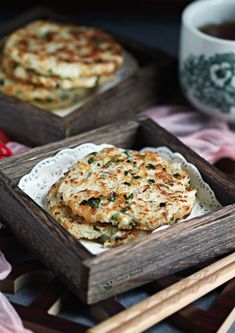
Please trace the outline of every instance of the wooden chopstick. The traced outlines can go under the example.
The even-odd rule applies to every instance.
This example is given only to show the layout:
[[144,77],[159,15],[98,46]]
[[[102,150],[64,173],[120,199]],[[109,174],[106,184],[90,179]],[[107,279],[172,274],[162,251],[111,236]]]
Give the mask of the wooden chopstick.
[[143,301],[135,305],[108,319],[87,331],[87,333],[135,333],[142,332],[157,323],[181,309],[234,277],[235,277],[235,253],[230,255],[208,266],[188,277],[155,294]]
[[230,328],[235,321],[235,306],[232,311],[230,313],[226,319],[217,331],[216,333],[227,333]]

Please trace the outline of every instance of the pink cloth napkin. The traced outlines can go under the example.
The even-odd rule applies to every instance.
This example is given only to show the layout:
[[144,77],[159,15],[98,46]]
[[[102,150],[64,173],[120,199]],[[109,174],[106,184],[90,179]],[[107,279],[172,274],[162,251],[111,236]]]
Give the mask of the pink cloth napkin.
[[[1,293],[0,294],[0,332],[3,333],[31,333],[33,332],[29,330],[24,328],[21,320],[16,312],[5,296]],[[0,280],[1,280],[5,279],[10,272],[11,270],[11,266],[6,260],[4,256],[0,250]]]
[[11,151],[13,155],[17,154],[22,153],[30,149],[30,148],[24,145],[18,143],[18,142],[11,141],[7,143],[6,144],[6,145]]
[[17,142],[11,141],[10,140],[2,130],[0,128],[0,159],[3,158],[5,158],[16,154],[21,153],[30,149],[30,148]]
[[229,158],[235,161],[235,131],[233,131],[225,121],[218,119],[208,117],[196,111],[188,110],[183,106],[157,106],[159,107],[154,107],[144,112],[146,114],[164,128],[176,136],[185,144],[209,162],[214,163],[223,158]]

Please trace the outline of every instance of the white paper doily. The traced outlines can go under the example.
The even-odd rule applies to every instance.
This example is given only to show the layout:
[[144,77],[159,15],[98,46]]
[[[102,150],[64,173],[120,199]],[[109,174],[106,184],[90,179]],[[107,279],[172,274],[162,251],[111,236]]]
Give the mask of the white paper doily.
[[[44,159],[34,166],[30,173],[22,177],[19,182],[18,186],[38,204],[47,211],[47,203],[46,196],[51,186],[69,169],[79,160],[88,154],[99,151],[107,147],[111,147],[111,145],[105,144],[97,145],[90,143],[86,143],[74,148],[64,149],[57,153],[55,156]],[[186,160],[180,153],[174,153],[166,147],[161,147],[155,148],[149,147],[141,150],[141,151],[150,150],[157,153],[170,162],[179,162],[188,173],[191,179],[191,186],[197,190],[197,196],[195,205],[190,215],[187,220],[197,216],[203,215],[207,213],[221,208],[221,204],[217,200],[213,191],[208,184],[204,182],[197,168]],[[96,254],[106,250],[100,244],[89,241],[80,241],[91,253]],[[155,232],[168,227],[167,225],[159,228],[154,231]]]

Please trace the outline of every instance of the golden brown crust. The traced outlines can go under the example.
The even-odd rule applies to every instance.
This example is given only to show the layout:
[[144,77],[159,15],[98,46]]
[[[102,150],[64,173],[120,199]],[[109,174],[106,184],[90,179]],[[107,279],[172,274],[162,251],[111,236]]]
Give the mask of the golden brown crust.
[[110,223],[121,229],[132,230],[132,229],[149,230],[153,230],[161,225],[172,223],[189,215],[195,202],[195,197],[196,191],[191,189],[189,183],[190,179],[188,174],[183,170],[179,164],[170,164],[158,155],[152,152],[141,153],[129,150],[124,151],[114,147],[104,149],[97,153],[90,154],[77,163],[69,172],[67,176],[62,181],[58,190],[62,197],[64,202],[71,210],[75,214],[80,216],[88,223]]
[[37,105],[47,109],[61,108],[70,106],[79,101],[83,100],[89,96],[92,92],[92,90],[83,88],[79,88],[72,90],[52,89],[48,89],[44,87],[40,86],[36,86],[33,84],[23,82],[15,80],[7,76],[4,72],[0,66],[0,92],[1,92],[7,95],[17,97],[23,100],[31,102]]
[[118,70],[123,62],[123,52],[120,46],[114,40],[111,36],[103,32],[97,28],[87,27],[81,27],[65,25],[52,22],[42,21],[36,21],[16,31],[7,39],[4,51],[6,56],[20,64],[24,67],[35,71],[42,75],[55,75],[62,78],[77,79],[82,77],[99,76],[112,74]]
[[106,247],[114,247],[121,244],[127,243],[128,241],[136,239],[143,236],[147,234],[147,232],[136,230],[120,230],[116,227],[109,224],[105,224],[97,223],[91,224],[87,223],[80,217],[72,213],[71,209],[65,205],[60,194],[58,193],[58,189],[64,177],[63,177],[53,185],[48,193],[48,208],[51,214],[55,219],[58,222],[69,232],[78,239],[94,240],[102,244]]
[[38,74],[37,72],[33,70],[27,69],[8,58],[4,56],[2,66],[4,71],[10,79],[19,81],[23,83],[32,84],[38,87],[43,87],[49,89],[56,89],[69,90],[79,88],[94,88],[99,84],[103,84],[110,81],[114,79],[114,73],[110,73],[109,75],[87,77],[83,77],[75,79],[63,79],[57,76],[53,75],[49,75],[47,76]]

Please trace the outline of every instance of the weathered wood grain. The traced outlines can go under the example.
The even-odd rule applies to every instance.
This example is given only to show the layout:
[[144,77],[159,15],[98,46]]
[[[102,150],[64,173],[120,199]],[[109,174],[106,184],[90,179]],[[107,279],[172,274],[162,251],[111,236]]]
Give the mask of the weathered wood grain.
[[[223,208],[219,211],[173,226],[167,229],[152,234],[142,239],[104,253],[100,255],[85,261],[86,266],[90,268],[90,277],[88,291],[88,302],[93,303],[101,296],[97,288],[108,282],[112,284],[112,290],[113,294],[119,293],[123,291],[162,277],[184,269],[206,260],[231,251],[235,249],[235,237],[232,235],[235,230],[234,222],[235,214],[235,205],[231,205]],[[138,274],[134,275],[135,272],[139,272]],[[102,295],[104,299],[106,295]]]
[[[16,98],[0,94],[0,119],[1,129],[5,131],[11,138],[31,146],[36,146],[59,140],[69,136],[107,124],[111,123],[120,119],[129,119],[133,118],[135,114],[143,110],[160,99],[162,94],[171,90],[174,84],[175,60],[171,57],[154,48],[146,46],[142,44],[121,36],[115,36],[124,48],[131,52],[135,56],[141,67],[137,73],[132,75],[121,82],[114,87],[103,93],[94,94],[85,104],[63,118],[59,117],[48,111],[39,108],[27,102],[24,102]],[[4,37],[17,28],[36,19],[50,19],[62,22],[68,22],[76,24],[86,24],[77,18],[73,19],[55,13],[44,8],[36,8],[1,26],[0,37]]]
[[48,213],[43,210],[15,185],[8,180],[4,174],[0,173],[0,196],[1,200],[0,211],[0,215],[3,221],[9,228],[19,239],[23,243],[38,255],[39,259],[46,265],[52,268],[54,272],[70,285],[70,289],[80,290],[80,297],[84,298],[86,291],[86,285],[83,280],[87,278],[87,272],[82,265],[82,261],[86,258],[92,256],[85,248],[78,243],[78,241],[69,234],[54,221]]
[[9,159],[0,161],[0,169],[11,179],[17,182],[24,174],[31,170],[32,167],[41,160],[47,157],[52,156],[64,147],[73,147],[82,143],[93,142],[97,144],[106,143],[110,143],[122,147],[140,148],[147,146],[168,146],[172,151],[176,151],[182,154],[188,161],[197,166],[204,178],[211,186],[214,190],[219,200],[224,204],[230,204],[235,202],[235,182],[223,173],[203,159],[182,143],[174,136],[165,130],[148,118],[142,117],[141,122],[135,121],[122,121],[109,125],[54,143],[41,147],[36,148],[19,156],[10,157]]
[[[210,165],[184,145],[168,132],[149,119],[143,118],[139,121],[119,122],[42,147],[34,149],[19,156],[12,157],[0,162],[0,168],[3,172],[0,176],[0,196],[1,200],[0,215],[9,227],[21,241],[38,255],[45,265],[49,266],[82,300],[88,303],[94,303],[129,289],[146,283],[154,279],[162,277],[189,267],[235,249],[235,204],[229,205],[235,202],[235,182],[229,179],[215,168]],[[121,147],[140,148],[147,146],[160,146],[164,145],[183,154],[185,158],[196,165],[215,191],[217,196],[226,207],[212,213],[194,219],[189,222],[180,223],[131,243],[115,248],[96,256],[92,256],[83,246],[70,235],[33,201],[16,186],[17,181],[33,167],[39,160],[52,155],[62,148],[74,146],[85,142],[104,143],[111,143]]]
[[[36,333],[65,333],[65,326],[67,331],[83,333],[88,329],[79,323],[73,321],[74,317],[61,320],[60,316],[64,309],[71,311],[79,315],[87,317],[99,322],[112,316],[118,313],[124,309],[116,297],[98,303],[90,307],[81,302],[72,294],[56,279],[52,279],[52,273],[44,267],[44,281],[42,285],[42,291],[39,295],[34,293],[34,301],[26,306],[17,304],[12,300],[13,306],[17,307],[17,311],[21,316],[27,328],[31,328]],[[212,305],[208,308],[203,310],[196,304],[191,304],[166,320],[176,327],[187,332],[201,332],[214,333],[221,325],[234,307],[235,283],[235,278],[231,282],[225,285],[217,291],[218,295]],[[15,239],[9,230],[0,229],[0,239],[1,249],[7,256],[8,260],[12,266],[12,273],[3,281],[13,287],[8,291],[14,294],[18,279],[23,279],[25,284],[21,287],[26,287],[31,285],[33,276],[37,270],[42,271],[43,267],[39,261],[36,262],[30,255],[24,263],[14,261],[14,253],[17,257],[17,251],[21,250],[25,251],[22,245],[11,253],[11,257],[8,259],[8,246],[7,242],[11,237],[11,243],[14,243]],[[180,279],[193,273],[200,269],[209,265],[211,260],[188,270],[157,280],[140,288],[150,295],[167,287]],[[4,292],[4,288],[0,282],[0,290]],[[49,279],[45,276],[50,276],[50,283],[46,282]],[[25,276],[27,277],[25,282]]]
[[106,143],[111,144],[122,147],[133,147],[135,142],[135,138],[139,125],[140,124],[136,121],[131,120],[126,122],[121,121],[113,124],[104,126],[94,130],[53,143],[46,145],[42,147],[38,147],[24,153],[4,159],[0,160],[0,170],[4,172],[9,178],[15,182],[18,182],[21,177],[31,170],[34,165],[44,158],[52,156],[62,149],[66,147],[74,147],[83,143],[92,142],[99,144]]

